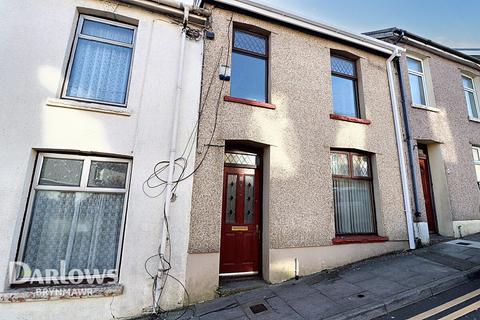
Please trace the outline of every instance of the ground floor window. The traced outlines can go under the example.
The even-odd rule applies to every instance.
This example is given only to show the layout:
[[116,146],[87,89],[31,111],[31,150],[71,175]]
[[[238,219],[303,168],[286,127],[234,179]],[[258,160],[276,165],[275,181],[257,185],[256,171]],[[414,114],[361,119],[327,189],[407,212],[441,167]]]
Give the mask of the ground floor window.
[[376,234],[371,167],[370,160],[370,155],[353,152],[339,151],[331,151],[331,167],[333,179],[333,188],[335,219],[336,235]]
[[477,183],[480,189],[480,147],[472,147],[473,154],[475,167],[476,171],[477,181]]
[[18,257],[25,266],[16,268],[16,280],[26,280],[33,277],[60,279],[66,278],[111,277],[115,278],[118,273],[119,253],[123,229],[131,161],[124,159],[43,153],[38,156]]

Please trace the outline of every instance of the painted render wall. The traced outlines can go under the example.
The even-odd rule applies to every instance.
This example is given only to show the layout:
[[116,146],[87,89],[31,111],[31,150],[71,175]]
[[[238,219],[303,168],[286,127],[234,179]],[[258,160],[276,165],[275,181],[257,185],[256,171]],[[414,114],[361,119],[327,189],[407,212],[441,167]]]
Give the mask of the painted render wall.
[[[469,120],[467,107],[464,95],[461,76],[463,71],[475,76],[480,76],[480,70],[443,57],[438,54],[405,44],[401,44],[407,49],[407,53],[424,58],[426,62],[430,78],[429,89],[436,109],[432,111],[412,107],[406,60],[405,55],[401,58],[408,110],[413,137],[418,143],[424,143],[428,145],[432,175],[432,179],[438,225],[440,234],[460,236],[458,226],[462,226],[462,235],[476,232],[480,232],[480,194],[477,184],[476,176],[471,149],[472,145],[480,145],[480,123]],[[423,193],[418,165],[418,149],[415,147],[415,164],[417,172],[420,198],[420,212],[425,212]],[[425,213],[419,220],[426,221]]]
[[[193,300],[211,299],[218,282],[218,274],[222,201],[224,144],[226,140],[244,140],[263,145],[265,154],[264,160],[263,247],[263,277],[270,282],[282,281],[293,276],[292,262],[295,256],[306,257],[299,260],[301,275],[347,263],[343,258],[355,251],[359,251],[349,262],[405,247],[407,237],[400,178],[386,68],[386,58],[366,51],[277,24],[215,7],[212,17],[212,24],[216,39],[205,43],[203,87],[208,88],[213,80],[209,93],[204,88],[202,100],[205,107],[200,124],[197,161],[206,155],[204,163],[195,176],[187,269],[187,288]],[[378,235],[387,236],[392,240],[386,243],[330,246],[335,235],[330,155],[330,148],[351,148],[373,152]],[[235,23],[245,23],[270,31],[270,102],[276,105],[276,110],[267,109],[223,101],[223,95],[229,95],[229,83],[218,80],[218,62],[225,64],[231,37],[230,18]],[[373,122],[368,125],[331,120],[332,107],[330,49],[344,50],[358,56],[362,98],[366,117]],[[211,146],[206,153],[218,104],[218,125]]]
[[[152,284],[144,269],[144,260],[157,252],[161,234],[163,198],[148,199],[142,192],[142,183],[153,171],[153,167],[159,160],[168,160],[180,45],[181,27],[164,16],[112,1],[74,0],[50,1],[2,1],[0,5],[0,26],[3,31],[0,36],[0,79],[2,112],[0,118],[0,164],[0,200],[2,204],[0,230],[0,292],[8,292],[7,272],[9,261],[14,260],[27,200],[37,150],[66,150],[123,156],[134,158],[119,279],[124,288],[123,294],[113,297],[73,299],[15,303],[0,303],[0,319],[66,319],[105,319],[137,315],[152,306],[151,292]],[[51,106],[51,99],[59,97],[79,11],[88,9],[108,18],[123,17],[138,22],[138,26],[127,109],[121,114],[110,113]],[[196,122],[200,92],[203,43],[188,40],[186,46],[184,88],[181,103],[178,148],[182,151]],[[192,178],[179,185],[170,220],[172,244],[172,274],[184,282],[186,263],[186,249],[189,231]],[[183,289],[172,282],[164,297],[166,306],[177,307],[183,300]],[[156,269],[158,260],[153,259],[149,266],[152,273]],[[186,172],[192,172],[195,153]]]

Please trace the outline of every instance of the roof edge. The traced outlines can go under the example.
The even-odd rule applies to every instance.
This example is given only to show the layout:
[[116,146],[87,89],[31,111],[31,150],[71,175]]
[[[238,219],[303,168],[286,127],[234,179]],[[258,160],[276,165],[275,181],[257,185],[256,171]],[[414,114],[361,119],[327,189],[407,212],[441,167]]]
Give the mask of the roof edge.
[[380,52],[388,54],[392,54],[396,52],[398,54],[405,51],[405,49],[390,43],[371,37],[367,35],[359,34],[344,30],[337,27],[302,17],[295,14],[284,11],[262,4],[247,0],[211,0],[205,2],[217,3],[233,7],[284,23],[321,34],[335,38]]

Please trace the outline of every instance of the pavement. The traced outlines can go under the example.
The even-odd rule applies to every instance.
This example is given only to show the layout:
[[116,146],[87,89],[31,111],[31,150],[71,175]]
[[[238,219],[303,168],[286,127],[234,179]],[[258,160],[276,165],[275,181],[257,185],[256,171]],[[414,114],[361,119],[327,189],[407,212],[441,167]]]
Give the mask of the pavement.
[[266,319],[330,319],[370,319],[387,315],[398,309],[435,296],[452,288],[466,284],[480,277],[480,233],[471,236],[437,244],[409,252],[397,253],[374,258],[336,269],[323,272],[278,284],[265,286],[252,290],[231,295],[195,305],[188,308],[167,313],[157,318],[152,317],[143,319]]

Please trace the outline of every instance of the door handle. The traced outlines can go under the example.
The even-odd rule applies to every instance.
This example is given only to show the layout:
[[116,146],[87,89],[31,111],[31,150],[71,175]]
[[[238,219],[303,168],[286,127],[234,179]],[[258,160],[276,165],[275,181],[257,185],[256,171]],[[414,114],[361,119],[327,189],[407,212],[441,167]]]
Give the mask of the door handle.
[[256,227],[256,231],[257,237],[260,241],[261,237],[259,230],[259,226],[257,223]]

